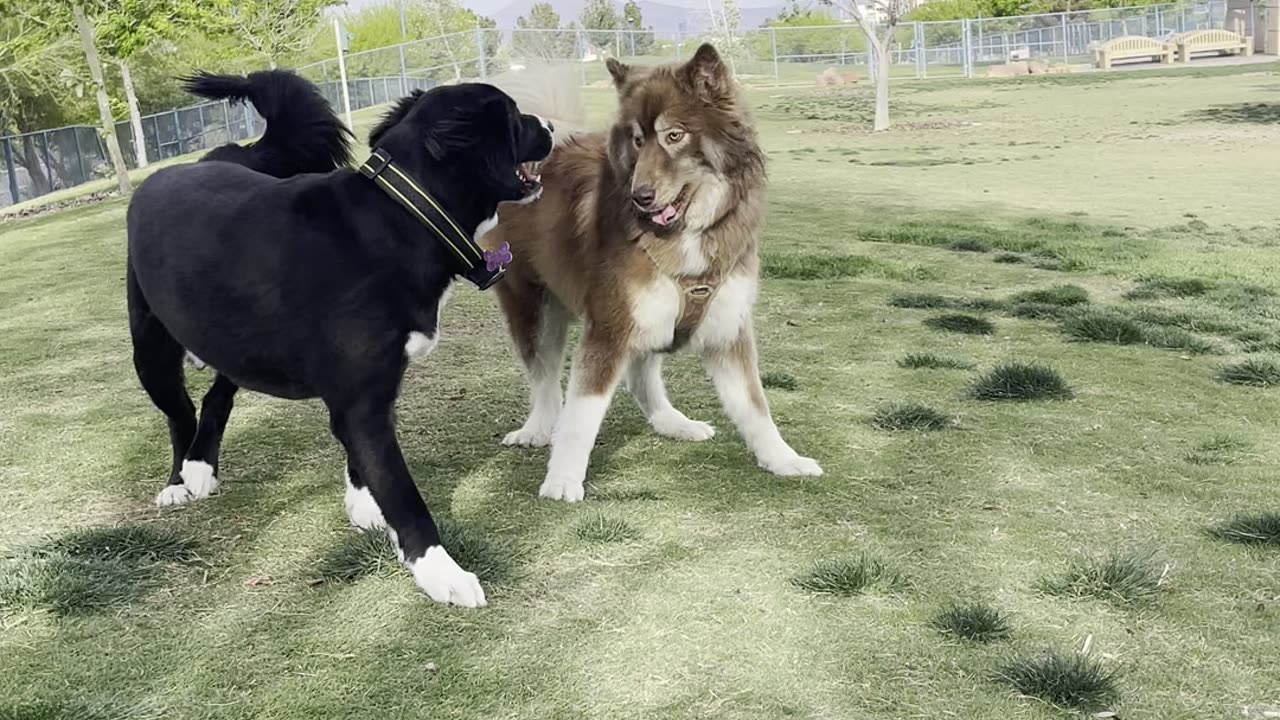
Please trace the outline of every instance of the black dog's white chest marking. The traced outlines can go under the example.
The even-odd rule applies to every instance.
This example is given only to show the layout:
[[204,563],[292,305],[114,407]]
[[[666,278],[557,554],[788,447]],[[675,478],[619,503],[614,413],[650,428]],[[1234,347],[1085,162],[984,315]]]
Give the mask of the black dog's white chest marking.
[[441,328],[441,322],[440,317],[444,308],[452,293],[454,285],[450,283],[445,289],[437,303],[437,309],[435,327],[431,332],[425,332],[418,330],[413,330],[408,333],[404,347],[406,358],[411,361],[429,355],[439,343]]

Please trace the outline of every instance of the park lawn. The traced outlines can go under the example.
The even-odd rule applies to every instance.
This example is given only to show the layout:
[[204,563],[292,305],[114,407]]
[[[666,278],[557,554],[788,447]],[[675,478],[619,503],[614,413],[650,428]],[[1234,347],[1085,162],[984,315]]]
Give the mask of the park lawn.
[[[1265,193],[1280,181],[1280,78],[1271,65],[1213,73],[1138,73],[1031,81],[903,84],[895,93],[897,130],[876,137],[860,132],[866,96],[801,89],[752,91],[773,184],[757,325],[773,411],[784,436],[826,468],[823,478],[777,479],[756,468],[691,356],[672,357],[667,374],[676,406],[722,431],[704,445],[657,439],[625,395],[614,404],[594,455],[586,503],[570,506],[537,499],[546,451],[501,449],[496,441],[524,418],[526,393],[492,297],[462,288],[447,309],[442,347],[406,377],[399,426],[409,464],[465,565],[482,573],[492,606],[477,613],[429,603],[379,544],[349,533],[341,505],[343,460],[319,404],[241,395],[224,443],[221,496],[173,511],[150,506],[168,471],[167,433],[132,376],[123,301],[124,201],[114,200],[0,227],[0,718],[965,718],[1059,718],[1075,713],[1020,693],[996,677],[1011,660],[1086,653],[1115,689],[1080,705],[1134,719],[1230,718],[1280,705],[1280,540],[1273,527],[1239,545],[1209,532],[1235,516],[1280,511],[1275,482],[1280,391],[1280,276],[1274,271],[1278,221]],[[1007,361],[1050,366],[1070,387],[1070,397],[1024,403],[974,400],[978,378]],[[938,632],[932,622],[941,608],[982,601],[1006,617],[1010,636],[985,645]],[[931,353],[961,368],[908,370],[898,364],[909,353]],[[1067,285],[1084,289],[1088,304],[1064,306],[1079,289],[1011,301],[1013,294]],[[934,326],[987,330],[980,321],[933,321],[951,312],[988,320],[990,334],[958,334]],[[609,102],[602,90],[589,98],[597,121]],[[809,579],[815,563],[841,564],[833,574]],[[208,385],[208,374],[191,372],[194,395]]]

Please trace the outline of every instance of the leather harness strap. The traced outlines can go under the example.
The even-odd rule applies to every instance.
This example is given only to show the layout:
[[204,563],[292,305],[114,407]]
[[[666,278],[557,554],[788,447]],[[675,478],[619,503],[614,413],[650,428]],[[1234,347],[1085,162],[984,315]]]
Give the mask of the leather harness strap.
[[680,287],[680,309],[675,326],[672,345],[667,352],[678,350],[686,344],[702,322],[707,308],[719,288],[719,277],[710,273],[699,276],[684,276],[673,278]]
[[680,275],[666,271],[660,261],[644,244],[640,244],[641,249],[660,272],[677,284],[680,307],[677,316],[671,345],[661,352],[673,352],[685,346],[701,323],[710,304],[721,284],[720,273],[714,270],[696,276]]

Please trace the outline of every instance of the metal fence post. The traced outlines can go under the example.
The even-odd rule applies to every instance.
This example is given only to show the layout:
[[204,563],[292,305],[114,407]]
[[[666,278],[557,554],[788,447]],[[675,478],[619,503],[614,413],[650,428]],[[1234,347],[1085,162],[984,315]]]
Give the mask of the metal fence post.
[[50,144],[48,130],[42,133],[44,143],[43,157],[46,170],[46,174],[49,180],[51,190],[55,179],[55,174],[53,170],[50,154]]
[[775,81],[780,79],[779,68],[779,62],[777,44],[776,28],[770,28],[772,51],[772,57],[775,77]]
[[1067,36],[1067,22],[1066,15],[1064,12],[1061,17],[1062,50],[1062,54],[1064,63],[1069,63],[1069,52]]
[[407,70],[404,44],[403,43],[398,46],[399,53],[400,73],[400,95],[403,96],[409,94],[406,87],[407,77]]
[[482,80],[487,78],[487,69],[486,56],[483,39],[483,31],[478,25],[475,30],[475,38],[478,55],[478,67],[479,75]]
[[962,61],[963,75],[967,78],[971,78],[974,76],[973,57],[973,49],[971,31],[971,21],[967,18],[961,20],[962,26]]
[[9,189],[12,200],[14,204],[20,202],[15,163],[13,158],[12,137],[5,137],[3,140],[4,144],[5,166],[7,174]]
[[251,111],[248,103],[244,103],[242,106],[245,123],[245,134],[241,139],[251,137],[255,134],[255,129]]
[[918,21],[913,23],[916,67],[916,76],[918,79],[927,77],[927,60],[925,54],[923,24]]

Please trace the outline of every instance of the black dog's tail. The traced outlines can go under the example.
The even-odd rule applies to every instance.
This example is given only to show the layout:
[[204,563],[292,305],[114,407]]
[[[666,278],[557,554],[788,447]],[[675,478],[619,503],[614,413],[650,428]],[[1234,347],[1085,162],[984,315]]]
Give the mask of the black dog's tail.
[[251,73],[247,76],[217,75],[201,72],[182,79],[184,89],[196,95],[215,100],[223,99],[251,103],[267,123],[263,137],[250,147],[225,146],[209,153],[205,159],[231,161],[250,166],[255,170],[280,177],[287,177],[302,173],[325,173],[350,164],[352,135],[332,109],[325,98],[312,83],[287,70],[271,70]]

